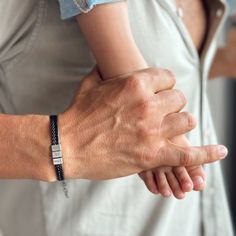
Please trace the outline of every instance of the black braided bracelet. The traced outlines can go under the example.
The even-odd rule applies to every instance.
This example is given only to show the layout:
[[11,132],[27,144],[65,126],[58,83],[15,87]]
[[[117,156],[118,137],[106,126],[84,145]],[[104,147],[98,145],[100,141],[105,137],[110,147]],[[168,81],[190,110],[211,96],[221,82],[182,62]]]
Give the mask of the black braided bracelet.
[[58,130],[57,120],[57,116],[56,115],[52,115],[50,116],[51,134],[51,146],[53,165],[54,163],[57,179],[59,181],[63,181],[64,179],[64,175],[62,166],[63,162],[61,146],[59,143]]
[[59,141],[58,123],[58,119],[57,115],[50,115],[50,119],[51,135],[51,151],[53,163],[55,167],[55,170],[57,178],[58,181],[62,181],[62,183],[64,191],[66,197],[68,197],[68,191],[66,187],[66,184],[64,180],[63,161],[61,145]]

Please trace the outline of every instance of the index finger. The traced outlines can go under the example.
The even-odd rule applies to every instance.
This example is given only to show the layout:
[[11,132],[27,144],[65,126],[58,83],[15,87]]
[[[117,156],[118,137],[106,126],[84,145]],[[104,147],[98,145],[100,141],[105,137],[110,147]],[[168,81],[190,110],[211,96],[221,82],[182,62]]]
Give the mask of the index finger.
[[160,91],[171,89],[175,86],[176,82],[175,76],[174,75],[170,70],[157,68],[148,68],[138,72],[141,80],[145,80],[144,81],[146,84],[146,90],[150,91],[152,93],[156,93]]

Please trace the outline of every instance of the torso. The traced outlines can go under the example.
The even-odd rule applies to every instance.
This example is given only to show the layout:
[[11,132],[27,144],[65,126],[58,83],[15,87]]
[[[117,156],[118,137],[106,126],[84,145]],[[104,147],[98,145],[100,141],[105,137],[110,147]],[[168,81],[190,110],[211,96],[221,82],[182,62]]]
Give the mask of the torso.
[[176,0],[176,4],[181,6],[183,13],[183,21],[187,28],[192,38],[193,42],[197,49],[200,55],[202,46],[204,43],[204,41],[207,29],[207,16],[206,12],[207,12],[205,4],[203,0],[191,0],[193,1],[185,0]]
[[[154,235],[197,236],[201,235],[201,223],[204,222],[204,231],[213,236],[222,231],[221,235],[233,235],[228,231],[227,214],[228,210],[225,204],[225,199],[220,172],[220,168],[214,165],[207,165],[208,181],[208,187],[203,195],[195,192],[190,193],[181,203],[172,198],[164,199],[153,196],[146,191],[141,181],[135,176],[109,181],[99,182],[83,180],[69,182],[71,197],[70,201],[66,201],[61,191],[60,185],[41,182],[24,182],[0,181],[0,228],[7,230],[6,235],[32,235],[36,236],[47,235],[67,235],[71,233],[78,235]],[[4,9],[5,14],[1,15],[0,27],[2,35],[9,37],[9,51],[3,51],[0,55],[2,61],[11,65],[11,70],[6,73],[1,73],[5,63],[1,64],[0,74],[0,110],[3,106],[3,112],[21,114],[57,114],[65,110],[69,105],[79,81],[89,72],[94,65],[94,61],[76,22],[70,20],[63,23],[59,17],[58,0],[26,0],[22,1],[8,0],[1,0],[0,9]],[[199,69],[196,65],[196,61],[183,32],[176,25],[174,20],[168,12],[172,8],[164,0],[129,0],[128,2],[131,18],[132,29],[138,45],[150,66],[160,68],[168,68],[175,72],[177,80],[176,89],[182,90],[188,101],[185,110],[192,113],[199,121],[200,113],[200,85]],[[192,23],[187,27],[197,48],[202,44],[204,36],[200,33],[206,30],[195,26],[203,25],[200,21],[201,17],[198,13],[200,0],[180,0],[185,2],[185,19],[189,18]],[[213,129],[209,119],[208,106],[202,111],[204,128],[209,131],[206,144],[215,142]],[[21,18],[18,22],[23,22],[20,29],[16,23],[13,31],[8,28],[4,32],[1,24],[8,23],[7,13],[14,17],[17,10],[20,14],[16,14]],[[192,145],[197,146],[201,145],[200,124],[193,132],[188,134]],[[16,227],[10,227],[5,215],[12,221],[17,223]],[[196,2],[189,13],[189,2]],[[197,37],[193,35],[190,29],[193,24]],[[19,56],[18,46],[22,47],[23,53]],[[14,98],[12,106],[6,101]],[[217,186],[217,194],[211,194]],[[17,58],[9,59],[15,53]],[[22,41],[28,43],[26,48]],[[32,8],[28,8],[28,4],[32,4]],[[208,219],[207,215],[215,215]],[[4,8],[6,4],[12,7]],[[28,33],[31,38],[27,41]],[[196,23],[193,19],[197,15]],[[207,63],[203,70],[207,70]],[[13,208],[20,209],[14,212]],[[21,214],[25,214],[23,220]],[[26,15],[29,21],[25,20]]]

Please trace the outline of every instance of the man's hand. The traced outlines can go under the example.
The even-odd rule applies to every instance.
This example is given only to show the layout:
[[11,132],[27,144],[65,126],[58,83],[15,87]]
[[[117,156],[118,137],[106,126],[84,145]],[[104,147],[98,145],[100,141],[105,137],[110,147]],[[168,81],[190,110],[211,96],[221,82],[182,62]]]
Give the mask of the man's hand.
[[129,175],[160,166],[189,166],[198,165],[215,161],[224,158],[227,153],[226,148],[220,145],[203,147],[183,147],[176,145],[169,141],[173,137],[187,132],[194,128],[195,123],[193,117],[188,113],[177,113],[186,105],[186,100],[181,92],[176,90],[172,89],[175,84],[175,78],[169,71],[158,69],[147,69],[133,74],[129,76],[102,82],[96,70],[95,70],[82,81],[72,104],[65,112],[59,115],[59,127],[64,159],[64,163],[65,177],[71,179],[75,178],[92,179],[110,179]]

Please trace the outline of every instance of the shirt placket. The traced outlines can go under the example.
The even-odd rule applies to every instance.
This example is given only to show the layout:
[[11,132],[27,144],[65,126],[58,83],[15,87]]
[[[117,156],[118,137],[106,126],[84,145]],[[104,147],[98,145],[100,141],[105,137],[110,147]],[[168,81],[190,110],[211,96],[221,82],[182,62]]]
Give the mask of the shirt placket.
[[[208,142],[209,144],[209,138],[210,134],[209,125],[205,123],[205,112],[204,112],[207,101],[204,100],[205,94],[206,84],[208,79],[207,74],[208,70],[206,65],[209,55],[209,50],[222,22],[223,17],[224,18],[226,7],[222,0],[207,0],[209,7],[209,28],[204,47],[200,59],[197,51],[195,46],[182,20],[170,6],[164,1],[159,1],[160,5],[162,5],[167,11],[175,23],[191,56],[192,62],[195,66],[199,68],[199,80],[201,86],[200,93],[200,116],[201,118],[199,126],[201,127],[201,135],[202,145]],[[218,199],[214,191],[215,187],[216,178],[214,168],[208,168],[209,170],[210,178],[208,178],[208,187],[202,194],[201,201],[202,211],[202,219],[203,225],[202,231],[203,235],[212,236],[218,236],[220,231],[217,226],[219,222],[218,218],[221,217],[219,213],[216,208]]]
[[[201,76],[201,134],[202,144],[206,145],[211,143],[211,133],[212,125],[210,124],[211,120],[209,116],[205,111],[207,110],[208,102],[204,92],[206,89],[208,78],[208,67],[207,63],[210,59],[210,47],[212,46],[212,42],[219,30],[220,26],[223,22],[223,19],[225,15],[226,7],[224,3],[220,0],[214,1],[208,1],[210,11],[209,16],[209,30],[202,53],[200,60]],[[212,168],[208,168],[209,172],[207,187],[202,193],[202,203],[203,231],[203,235],[212,236],[218,236],[222,235],[220,228],[220,220],[222,217],[222,213],[217,207],[220,200],[215,192],[216,187],[217,183],[217,174],[215,170],[215,166],[210,167]]]

